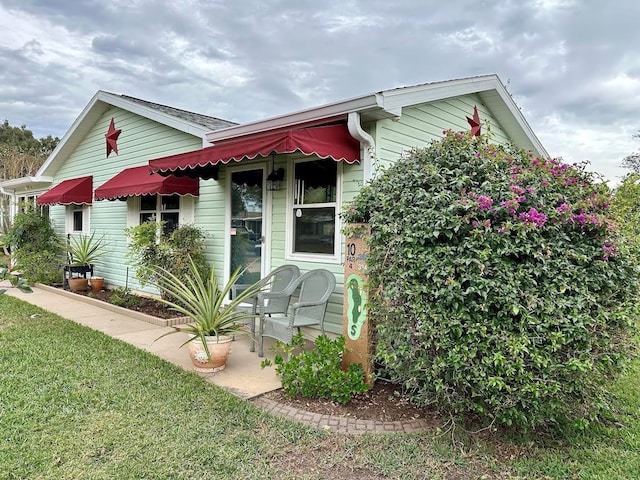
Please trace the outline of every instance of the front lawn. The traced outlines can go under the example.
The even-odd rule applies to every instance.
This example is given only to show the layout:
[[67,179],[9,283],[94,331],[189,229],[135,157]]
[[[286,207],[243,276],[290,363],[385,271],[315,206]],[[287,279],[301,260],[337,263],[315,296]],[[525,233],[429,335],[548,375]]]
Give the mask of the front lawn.
[[199,478],[350,479],[400,478],[567,478],[636,478],[640,468],[640,381],[640,364],[619,384],[619,400],[623,406],[617,424],[566,434],[563,439],[541,439],[532,437],[511,441],[493,434],[470,435],[457,428],[455,435],[436,431],[417,435],[349,436],[318,431],[268,415],[200,378],[143,351],[11,297],[0,295],[0,478],[59,479]]

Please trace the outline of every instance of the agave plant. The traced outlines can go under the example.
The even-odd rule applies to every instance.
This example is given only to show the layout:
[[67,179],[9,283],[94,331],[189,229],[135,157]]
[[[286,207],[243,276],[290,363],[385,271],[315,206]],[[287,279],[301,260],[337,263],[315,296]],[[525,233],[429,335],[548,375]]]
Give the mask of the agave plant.
[[211,268],[208,277],[203,275],[193,260],[189,256],[189,271],[187,277],[179,277],[165,269],[156,268],[157,286],[163,294],[161,301],[172,309],[188,317],[193,322],[187,325],[173,326],[174,330],[167,332],[158,339],[170,334],[182,332],[192,335],[181,347],[197,339],[201,339],[208,357],[210,356],[205,337],[212,337],[231,336],[237,334],[248,333],[245,327],[248,320],[253,319],[254,315],[240,308],[241,304],[248,301],[259,292],[261,285],[255,284],[241,292],[234,298],[227,303],[231,289],[244,272],[239,268],[233,273],[225,285],[220,288],[213,268]]
[[95,238],[95,232],[92,232],[91,235],[82,235],[70,237],[69,246],[69,251],[71,258],[71,264],[76,265],[82,265],[86,266],[98,263],[103,255],[107,253],[105,249],[106,245],[104,242],[104,235],[99,238]]

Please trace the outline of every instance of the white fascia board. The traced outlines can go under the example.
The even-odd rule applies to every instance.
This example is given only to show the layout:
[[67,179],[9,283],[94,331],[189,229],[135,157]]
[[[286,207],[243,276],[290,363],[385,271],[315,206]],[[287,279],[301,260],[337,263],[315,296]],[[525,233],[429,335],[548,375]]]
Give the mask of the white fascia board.
[[533,131],[523,114],[509,93],[500,81],[496,89],[508,110],[531,143],[539,155],[545,157],[551,157],[547,151]]
[[348,100],[325,105],[263,120],[229,127],[207,133],[206,137],[208,141],[215,144],[216,141],[230,139],[256,133],[294,126],[317,123],[324,120],[346,118],[350,112],[359,112],[378,108],[383,110],[382,97],[378,94],[371,94],[365,96],[353,98]]
[[431,83],[408,87],[403,87],[387,90],[289,114],[209,132],[206,136],[207,140],[213,143],[220,141],[281,128],[310,124],[331,119],[346,119],[347,115],[352,112],[362,113],[368,111],[379,110],[379,118],[386,117],[401,117],[403,107],[484,90],[495,88],[496,83],[500,83],[496,75],[485,76]]
[[210,131],[209,128],[190,122],[186,120],[180,119],[143,105],[139,103],[128,100],[117,95],[110,94],[106,92],[100,92],[104,96],[101,100],[114,106],[131,112],[135,114],[152,120],[159,123],[200,138],[204,138],[206,133]]
[[382,92],[385,107],[394,110],[400,109],[404,106],[416,105],[440,100],[489,90],[496,89],[501,83],[496,75],[486,75],[488,76],[476,77],[446,81],[389,90]]
[[[92,98],[75,120],[62,138],[57,146],[37,172],[36,175],[43,175],[58,156],[65,150],[65,146],[70,143],[72,138],[86,120],[90,122],[89,127],[92,127],[94,122],[111,106],[117,107],[135,114],[152,120],[205,140],[205,135],[209,130],[208,128],[180,119],[171,116],[113,94],[99,90]],[[90,117],[95,117],[92,122]]]
[[0,188],[3,190],[9,190],[14,191],[18,189],[30,187],[34,187],[36,188],[49,185],[52,183],[53,179],[50,177],[28,176],[30,177],[23,177],[7,180],[0,183]]
[[325,121],[339,119],[346,119],[349,113],[354,112],[362,113],[367,112],[375,113],[377,118],[401,116],[403,107],[436,101],[458,96],[491,91],[497,92],[501,100],[501,104],[497,108],[512,117],[520,132],[541,155],[548,156],[548,154],[497,75],[491,74],[479,76],[417,85],[386,90],[376,93],[354,98],[259,121],[226,128],[207,133],[205,138],[211,143],[282,128],[315,124]]

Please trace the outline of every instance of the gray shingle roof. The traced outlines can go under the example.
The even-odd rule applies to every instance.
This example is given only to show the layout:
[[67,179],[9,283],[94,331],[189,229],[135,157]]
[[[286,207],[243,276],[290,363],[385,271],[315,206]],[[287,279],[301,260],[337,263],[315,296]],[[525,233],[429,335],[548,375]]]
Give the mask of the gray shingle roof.
[[217,130],[231,126],[237,125],[237,123],[224,120],[218,118],[200,114],[172,107],[151,102],[125,95],[119,95],[124,99],[135,102],[147,107],[161,112],[167,115],[179,118],[195,124],[203,126],[212,130]]

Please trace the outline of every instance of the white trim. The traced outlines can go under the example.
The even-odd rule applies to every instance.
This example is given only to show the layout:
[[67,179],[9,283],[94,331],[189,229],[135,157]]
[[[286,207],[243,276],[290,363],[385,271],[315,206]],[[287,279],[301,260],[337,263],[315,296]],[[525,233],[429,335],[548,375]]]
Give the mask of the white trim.
[[[91,206],[87,204],[78,205],[74,204],[65,205],[65,230],[66,234],[87,234],[91,231],[90,224],[90,218]],[[82,215],[82,230],[78,231],[74,230],[74,212],[76,207],[81,207]]]
[[131,100],[100,90],[99,89],[75,120],[45,162],[36,173],[36,177],[41,176],[57,161],[58,157],[64,158],[66,154],[70,154],[79,144],[89,131],[106,111],[113,107],[121,109],[202,139],[206,142],[206,134],[211,128],[196,124],[173,116]]
[[528,144],[540,155],[549,156],[497,75],[492,74],[480,76],[437,82],[385,90],[379,92],[263,120],[225,128],[207,133],[206,137],[209,143],[283,128],[308,126],[334,120],[346,120],[350,113],[357,112],[368,120],[387,118],[400,118],[403,107],[425,103],[452,97],[477,93],[496,117],[509,116],[516,124],[512,127],[502,125],[506,130],[508,135],[524,147]]
[[231,179],[232,173],[243,171],[258,170],[262,169],[263,173],[262,178],[262,237],[266,240],[262,243],[261,250],[261,277],[262,279],[271,268],[271,237],[272,227],[271,223],[272,209],[272,200],[266,189],[266,182],[268,163],[266,159],[263,161],[256,161],[241,163],[237,166],[229,167],[225,168],[225,199],[224,232],[224,249],[223,276],[225,284],[230,279],[231,259],[231,233],[230,235],[232,217],[231,208]]
[[298,157],[290,159],[288,164],[287,187],[285,221],[285,261],[333,264],[338,264],[342,263],[342,238],[339,215],[342,202],[343,162],[336,162],[336,198],[335,207],[332,202],[331,204],[314,204],[314,207],[320,208],[324,206],[330,206],[335,208],[334,232],[334,254],[297,253],[293,251],[294,239],[294,216],[293,212],[294,208],[294,194],[295,164],[321,160],[316,157]]

